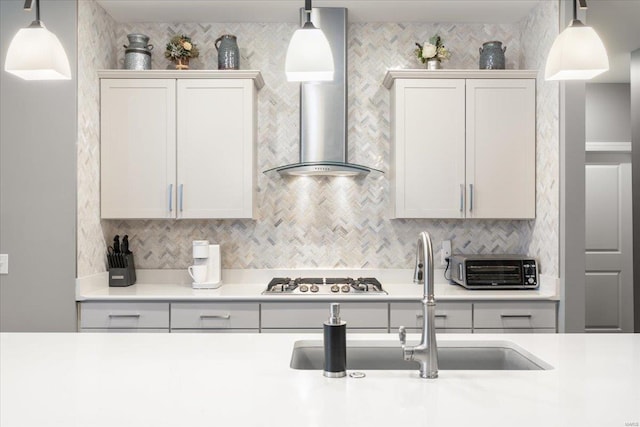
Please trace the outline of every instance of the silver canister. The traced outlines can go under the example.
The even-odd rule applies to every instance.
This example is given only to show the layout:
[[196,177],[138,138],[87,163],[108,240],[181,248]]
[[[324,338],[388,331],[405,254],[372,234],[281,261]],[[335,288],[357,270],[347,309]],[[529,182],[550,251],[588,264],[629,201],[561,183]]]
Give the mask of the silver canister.
[[129,41],[129,46],[123,46],[125,49],[125,53],[124,68],[128,70],[151,70],[151,50],[153,49],[153,45],[149,44],[149,37],[143,34],[128,34],[127,37]]

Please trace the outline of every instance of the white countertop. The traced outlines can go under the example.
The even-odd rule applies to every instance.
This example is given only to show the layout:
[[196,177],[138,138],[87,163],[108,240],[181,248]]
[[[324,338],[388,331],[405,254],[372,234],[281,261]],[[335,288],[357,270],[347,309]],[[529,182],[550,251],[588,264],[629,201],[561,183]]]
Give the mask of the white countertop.
[[[107,272],[78,279],[76,283],[76,301],[129,301],[133,300],[176,301],[295,301],[414,301],[422,299],[423,287],[412,283],[412,270],[397,269],[373,270],[335,269],[331,270],[263,270],[222,270],[223,285],[217,289],[192,289],[190,279],[185,270],[137,270],[137,284],[127,287],[109,287]],[[272,277],[314,277],[377,277],[389,295],[324,295],[297,294],[287,295],[261,295]],[[538,290],[468,290],[457,285],[449,284],[444,278],[442,270],[435,270],[435,296],[437,301],[492,300],[558,300],[557,286],[558,278],[540,275],[541,284]]]
[[[293,343],[301,339],[321,339],[321,335],[257,334],[68,334],[4,333],[0,335],[0,423],[3,427],[40,426],[124,427],[257,426],[367,426],[520,426],[595,426],[638,426],[640,416],[640,334],[437,335],[442,346],[452,340],[508,340],[547,362],[555,369],[543,371],[441,371],[438,380],[419,379],[417,371],[365,371],[366,378],[327,379],[318,371],[292,370],[289,365]],[[389,335],[349,335],[350,340],[390,340]]]

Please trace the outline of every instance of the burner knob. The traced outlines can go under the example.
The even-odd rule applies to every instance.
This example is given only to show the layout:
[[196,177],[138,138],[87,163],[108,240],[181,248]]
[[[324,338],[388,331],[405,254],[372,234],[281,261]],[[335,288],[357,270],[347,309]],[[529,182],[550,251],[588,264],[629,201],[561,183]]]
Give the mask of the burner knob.
[[349,285],[344,285],[341,287],[341,291],[346,293],[350,291],[350,289]]
[[319,291],[319,287],[316,285],[315,284],[311,285],[311,289],[310,287],[311,292],[317,293]]
[[330,289],[331,291],[331,292],[335,293],[339,292],[340,289],[339,286],[334,284],[335,285],[332,285]]
[[303,292],[307,292],[309,288],[307,285],[301,285],[300,287],[300,291]]

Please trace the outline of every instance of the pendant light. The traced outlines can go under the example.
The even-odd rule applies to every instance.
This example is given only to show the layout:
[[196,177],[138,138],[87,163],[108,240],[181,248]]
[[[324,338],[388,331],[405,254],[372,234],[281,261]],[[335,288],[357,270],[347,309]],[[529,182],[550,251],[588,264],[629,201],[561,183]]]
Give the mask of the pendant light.
[[[12,40],[7,53],[5,64],[6,71],[26,80],[71,80],[71,73],[68,59],[65,51],[57,36],[46,29],[40,18],[39,0],[35,0],[36,20],[32,22],[30,26],[19,30]],[[33,0],[25,0],[24,10],[31,10]]]
[[587,9],[586,0],[572,0],[573,4],[573,18],[567,28],[558,35],[552,46],[546,62],[545,75],[545,80],[589,80],[609,69],[609,63],[607,53],[603,43],[594,29],[583,24],[577,17],[576,1],[580,1],[580,9]]
[[305,11],[306,21],[302,28],[298,29],[293,35],[287,50],[285,65],[285,70],[288,81],[330,81],[334,79],[334,63],[331,48],[327,39],[322,30],[315,27],[311,21],[311,0],[305,0]]

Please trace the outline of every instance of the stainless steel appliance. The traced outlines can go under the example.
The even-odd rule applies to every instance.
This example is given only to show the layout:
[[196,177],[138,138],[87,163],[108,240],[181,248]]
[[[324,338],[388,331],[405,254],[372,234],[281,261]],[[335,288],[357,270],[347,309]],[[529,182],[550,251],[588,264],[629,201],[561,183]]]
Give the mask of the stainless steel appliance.
[[452,255],[451,260],[451,280],[467,289],[535,289],[539,287],[538,264],[535,258],[521,255]]
[[[264,172],[276,171],[283,175],[311,175],[352,176],[365,175],[371,172],[382,173],[382,171],[365,166],[348,162],[347,125],[347,90],[348,86],[347,75],[347,8],[313,8],[311,14],[311,22],[323,31],[331,47],[335,67],[334,80],[326,82],[306,82],[300,84],[300,153],[299,162],[270,169]],[[306,22],[306,15],[303,8],[300,12],[300,21],[302,25]]]
[[351,295],[373,294],[386,295],[387,293],[382,287],[381,283],[376,278],[334,278],[312,277],[310,278],[273,278],[268,285],[266,290],[261,293],[264,295],[280,295],[284,294],[317,295],[328,295],[332,294]]

